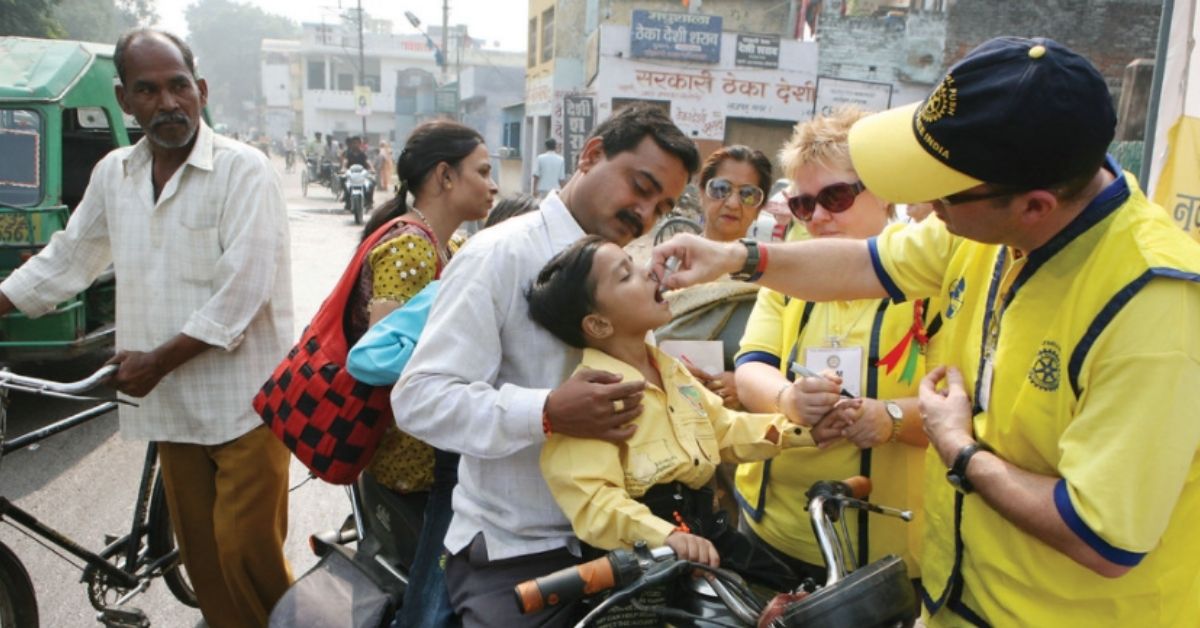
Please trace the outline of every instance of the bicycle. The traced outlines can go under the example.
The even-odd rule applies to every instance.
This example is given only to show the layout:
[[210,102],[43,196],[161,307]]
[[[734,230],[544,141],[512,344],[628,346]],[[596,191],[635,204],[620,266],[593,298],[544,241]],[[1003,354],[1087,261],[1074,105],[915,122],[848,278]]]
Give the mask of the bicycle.
[[698,197],[699,192],[694,185],[688,184],[675,207],[662,218],[654,228],[653,245],[656,246],[669,239],[676,234],[683,233],[701,234],[703,230],[702,222],[703,218]]
[[[817,482],[806,492],[811,523],[827,570],[826,583],[819,587],[808,581],[795,591],[765,596],[732,571],[679,559],[669,546],[650,549],[641,541],[631,550],[617,549],[593,560],[518,584],[513,590],[519,610],[526,614],[589,597],[594,602],[589,611],[574,627],[640,625],[640,619],[619,615],[631,611],[652,615],[675,626],[709,626],[792,628],[819,626],[823,628],[910,627],[920,613],[915,592],[902,559],[891,554],[855,570],[856,559],[843,513],[848,507],[911,521],[912,513],[865,501],[871,487],[869,478],[858,476],[846,480]],[[644,593],[659,591],[650,604],[638,598]],[[708,579],[690,577],[703,572]]]
[[[155,442],[147,447],[129,534],[117,538],[106,536],[104,546],[98,553],[86,549],[70,538],[43,523],[5,497],[0,495],[0,520],[39,543],[82,571],[81,581],[86,584],[89,602],[97,612],[96,619],[107,626],[147,628],[150,624],[142,610],[123,606],[157,578],[162,578],[176,599],[188,606],[197,607],[196,597],[179,558],[167,507]],[[81,395],[101,385],[117,371],[117,365],[107,365],[78,382],[64,383],[18,375],[7,370],[0,370],[0,457],[44,440],[51,436],[86,423],[115,409],[119,403]],[[36,593],[27,569],[13,551],[0,541],[0,628],[35,628],[39,625]],[[44,396],[102,403],[45,427],[6,441],[5,434],[9,389]],[[84,562],[83,566],[78,565],[46,543],[51,544]]]

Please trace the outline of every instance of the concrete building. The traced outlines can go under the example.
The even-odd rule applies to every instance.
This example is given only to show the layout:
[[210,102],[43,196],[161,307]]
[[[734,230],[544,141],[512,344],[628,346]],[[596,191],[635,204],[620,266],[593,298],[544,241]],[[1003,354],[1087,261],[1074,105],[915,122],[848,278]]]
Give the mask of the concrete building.
[[[996,2],[989,0],[916,0],[909,2],[877,2],[875,8],[866,10],[851,0],[813,0],[819,3],[816,37],[820,43],[820,72],[821,76],[889,84],[893,89],[892,106],[922,100],[946,69],[980,43],[997,36],[1007,35],[1048,37],[1066,45],[1091,59],[1109,82],[1115,101],[1119,98],[1126,66],[1136,59],[1154,57],[1162,3],[1157,0],[1092,0],[1036,2]],[[847,10],[855,3],[859,10]]]
[[704,155],[726,143],[746,143],[774,155],[796,121],[812,115],[817,74],[817,44],[796,41],[794,35],[802,3],[757,0],[693,0],[690,11],[675,0],[530,0],[523,129],[519,133],[525,178],[529,176],[532,162],[548,137],[558,140],[571,171],[580,145],[593,125],[632,102],[647,101],[662,106],[697,143]]
[[[520,52],[485,49],[480,41],[469,38],[463,25],[454,27],[450,33],[450,54],[446,55],[447,70],[443,72],[423,34],[392,34],[390,21],[367,19],[364,25],[363,48],[365,93],[356,94],[359,58],[357,25],[353,19],[336,25],[305,23],[300,41],[265,40],[262,48],[263,88],[271,135],[281,138],[288,129],[311,138],[314,132],[331,133],[338,139],[362,133],[365,118],[367,140],[374,146],[382,138],[401,142],[414,125],[434,115],[458,116],[457,77],[476,77],[475,69],[520,68],[524,57]],[[441,38],[433,38],[436,46]]]
[[1048,2],[997,2],[982,0],[694,0],[683,6],[675,0],[529,0],[524,116],[519,131],[506,136],[511,152],[523,157],[523,176],[528,179],[532,161],[548,136],[558,140],[571,168],[575,150],[594,124],[632,101],[658,102],[695,139],[704,155],[723,143],[747,143],[773,155],[794,123],[845,104],[878,110],[923,99],[945,70],[977,44],[998,35],[1045,36],[1062,42],[1092,59],[1108,80],[1115,100],[1119,100],[1126,66],[1140,58],[1153,57],[1162,2],[1153,0],[1052,0]]

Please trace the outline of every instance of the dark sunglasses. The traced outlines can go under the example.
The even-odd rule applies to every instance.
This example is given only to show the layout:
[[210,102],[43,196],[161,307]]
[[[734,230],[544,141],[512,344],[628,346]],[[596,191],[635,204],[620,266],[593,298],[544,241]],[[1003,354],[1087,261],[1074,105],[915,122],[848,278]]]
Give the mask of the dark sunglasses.
[[810,221],[818,203],[831,214],[844,212],[852,206],[860,193],[866,189],[861,180],[851,183],[838,183],[827,186],[814,195],[803,194],[795,196],[787,196],[787,204],[791,212],[799,221]]
[[[732,182],[724,178],[715,178],[709,180],[705,186],[705,194],[715,200],[725,200],[736,190]],[[736,188],[739,200],[744,208],[755,208],[762,204],[765,196],[763,190],[756,186],[750,185],[743,185]]]
[[933,206],[944,211],[948,207],[954,205],[983,200],[1000,198],[1019,194],[1023,191],[1015,190],[1010,188],[978,193],[960,193],[950,195],[930,201]]

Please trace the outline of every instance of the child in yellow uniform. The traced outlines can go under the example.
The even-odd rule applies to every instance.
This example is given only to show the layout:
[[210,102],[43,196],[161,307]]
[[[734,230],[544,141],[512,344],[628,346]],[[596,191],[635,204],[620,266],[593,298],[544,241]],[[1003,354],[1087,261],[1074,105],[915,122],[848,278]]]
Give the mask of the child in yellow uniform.
[[[681,558],[733,569],[752,581],[780,590],[793,588],[799,584],[788,568],[730,527],[724,512],[714,512],[711,491],[705,488],[719,463],[768,459],[788,447],[814,445],[810,432],[779,414],[752,414],[729,410],[679,362],[645,343],[647,333],[671,319],[670,307],[664,302],[651,272],[637,268],[619,246],[590,235],[562,252],[544,267],[528,294],[531,317],[566,343],[585,349],[579,369],[594,369],[618,373],[625,380],[645,380],[646,386],[633,436],[622,444],[551,434],[541,452],[541,469],[550,489],[581,541],[601,550],[628,548],[643,540],[651,547],[670,546]],[[620,402],[614,402],[614,412],[621,412]]]

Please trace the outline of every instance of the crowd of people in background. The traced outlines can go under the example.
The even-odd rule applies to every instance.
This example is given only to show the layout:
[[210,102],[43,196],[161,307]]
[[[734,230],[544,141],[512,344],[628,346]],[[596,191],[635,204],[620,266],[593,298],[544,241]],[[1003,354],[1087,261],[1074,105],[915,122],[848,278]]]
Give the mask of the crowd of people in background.
[[[879,114],[847,109],[799,123],[775,156],[747,146],[727,145],[705,156],[662,110],[633,104],[597,125],[568,169],[551,138],[531,169],[530,196],[499,200],[489,148],[477,130],[444,119],[420,124],[397,146],[319,132],[282,139],[287,168],[302,155],[322,168],[370,170],[383,197],[361,235],[383,234],[368,253],[344,319],[349,343],[438,279],[426,327],[390,398],[395,417],[366,473],[403,499],[420,499],[425,516],[411,579],[395,626],[566,626],[579,619],[580,604],[565,603],[527,617],[513,604],[513,586],[604,551],[645,541],[701,563],[727,565],[753,581],[784,591],[827,576],[807,517],[804,493],[815,482],[862,474],[874,480],[874,500],[918,513],[915,522],[852,516],[845,522],[861,565],[892,553],[903,558],[929,625],[1183,625],[1199,617],[1200,432],[1194,410],[1200,403],[1200,247],[1175,228],[1106,153],[1116,120],[1104,80],[1087,60],[1051,40],[1008,37],[987,41],[953,66],[926,101]],[[290,343],[291,294],[286,211],[278,177],[263,154],[213,132],[200,116],[208,92],[186,44],[167,33],[139,29],[117,42],[118,99],[147,132],[145,140],[106,156],[64,233],[0,285],[0,311],[46,312],[113,264],[117,274],[117,390],[145,401],[120,411],[124,436],[160,441],[167,495],[182,557],[211,626],[260,626],[293,579],[282,553],[287,507],[287,453],[251,412],[248,400]],[[742,304],[711,339],[726,340],[724,369],[706,370],[657,348],[689,293]],[[701,233],[675,237],[640,260],[623,251],[671,211],[694,178],[700,191]],[[707,489],[725,461],[724,503]],[[466,238],[464,223],[485,220],[488,228]],[[255,201],[210,205],[210,197]]]

